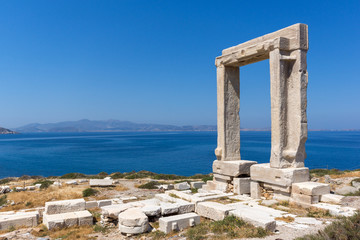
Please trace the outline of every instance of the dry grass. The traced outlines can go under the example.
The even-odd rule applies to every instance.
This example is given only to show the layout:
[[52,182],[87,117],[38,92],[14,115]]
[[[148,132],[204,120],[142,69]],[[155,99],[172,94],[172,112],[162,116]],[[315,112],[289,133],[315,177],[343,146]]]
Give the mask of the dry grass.
[[359,212],[353,216],[349,217],[343,217],[339,220],[332,223],[323,229],[312,235],[306,235],[302,237],[298,238],[295,239],[298,240],[330,240],[328,239],[335,240],[356,240],[360,239],[360,216]]
[[186,235],[187,239],[191,240],[210,239],[231,239],[248,238],[252,238],[256,237],[261,238],[271,234],[271,233],[267,231],[262,228],[256,227],[242,220],[232,216],[227,216],[224,220],[218,221],[214,221],[204,220],[198,225],[187,230]]
[[2,208],[0,211],[7,211],[23,209],[30,208],[39,207],[43,207],[45,204],[45,202],[51,201],[73,199],[82,198],[82,191],[87,187],[83,186],[65,186],[61,187],[51,186],[45,190],[35,191],[13,192],[7,194],[7,199],[15,202],[15,205]]
[[360,171],[353,171],[351,172],[345,172],[341,174],[337,175],[330,175],[330,177],[335,179],[338,178],[353,177],[360,177]]
[[[281,208],[280,209],[278,205],[273,205],[269,207],[271,207],[279,210],[286,211],[292,214],[296,215],[300,217],[305,217],[324,218],[336,218],[336,217],[331,215],[328,210],[321,209],[313,207],[308,208],[304,208],[296,204],[294,204],[290,203],[287,207],[289,207],[287,209]],[[282,219],[278,219],[283,221],[285,221]]]
[[40,231],[32,231],[32,234],[38,237],[41,237],[48,236],[52,239],[57,239],[78,240],[82,240],[97,239],[94,237],[88,237],[89,234],[94,233],[94,228],[91,226],[80,226],[68,228],[61,229],[47,230],[47,228],[43,226],[42,226]]
[[211,200],[211,201],[223,204],[230,204],[234,203],[241,202],[241,200],[229,198],[230,197],[222,197],[217,199]]
[[116,185],[113,189],[117,191],[123,191],[130,190],[128,188],[120,184]]
[[289,216],[285,217],[283,216],[281,217],[276,217],[275,220],[279,220],[282,221],[289,223],[294,221],[295,219],[293,217]]

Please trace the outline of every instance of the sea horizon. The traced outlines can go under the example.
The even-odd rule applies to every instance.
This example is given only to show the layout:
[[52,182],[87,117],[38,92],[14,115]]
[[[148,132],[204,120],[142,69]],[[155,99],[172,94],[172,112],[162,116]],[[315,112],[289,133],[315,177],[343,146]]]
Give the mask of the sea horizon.
[[[72,172],[78,172],[86,174],[97,174],[104,171],[108,173],[117,172],[127,172],[145,170],[158,173],[174,174],[187,176],[197,174],[207,174],[212,172],[211,166],[215,158],[214,151],[216,147],[217,135],[216,131],[206,131],[126,132],[86,132],[64,133],[27,133],[12,135],[0,135],[0,141],[4,149],[0,154],[0,178],[11,177],[19,177],[23,175],[58,176]],[[318,168],[334,168],[342,170],[354,170],[360,168],[360,133],[356,131],[310,131],[306,145],[307,155],[305,166],[311,169]],[[269,163],[271,143],[271,131],[244,131],[241,135],[241,159],[258,161],[258,163]]]

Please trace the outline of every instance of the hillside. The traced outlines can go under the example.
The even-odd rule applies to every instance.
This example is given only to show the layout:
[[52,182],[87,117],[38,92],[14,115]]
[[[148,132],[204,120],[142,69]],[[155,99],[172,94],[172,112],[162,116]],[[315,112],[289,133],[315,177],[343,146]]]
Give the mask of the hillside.
[[136,123],[128,121],[110,120],[99,121],[95,121],[84,119],[77,121],[69,121],[54,123],[48,123],[44,124],[36,123],[30,124],[17,128],[16,127],[16,131],[25,133],[28,132],[102,132],[131,131],[216,131],[216,126],[209,125],[187,126],[164,125],[160,124],[150,124]]
[[4,128],[0,127],[0,134],[17,134],[17,132]]

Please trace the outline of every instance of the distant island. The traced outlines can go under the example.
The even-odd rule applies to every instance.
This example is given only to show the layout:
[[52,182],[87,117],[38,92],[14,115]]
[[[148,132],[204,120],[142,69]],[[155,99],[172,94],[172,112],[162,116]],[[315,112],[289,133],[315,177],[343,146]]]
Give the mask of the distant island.
[[0,134],[17,134],[19,133],[5,128],[0,127]]
[[36,123],[26,125],[15,129],[17,131],[22,133],[39,132],[109,132],[132,131],[216,131],[217,129],[216,125],[198,125],[180,126],[170,125],[156,124],[136,123],[128,121],[112,120],[95,121],[86,119],[76,121],[69,121],[54,123],[48,123],[44,124]]
[[[36,123],[28,124],[24,126],[13,129],[17,132],[15,132],[8,129],[1,128],[0,134],[29,133],[42,133],[67,132],[120,132],[124,131],[143,132],[187,131],[217,131],[217,125],[192,125],[180,126],[164,124],[136,123],[130,121],[110,120],[94,120],[82,119],[84,120],[72,121],[68,121],[53,123],[44,123],[46,124]],[[271,131],[271,128],[241,128],[241,131]],[[324,129],[309,129],[309,131],[360,131],[357,129],[334,130]]]

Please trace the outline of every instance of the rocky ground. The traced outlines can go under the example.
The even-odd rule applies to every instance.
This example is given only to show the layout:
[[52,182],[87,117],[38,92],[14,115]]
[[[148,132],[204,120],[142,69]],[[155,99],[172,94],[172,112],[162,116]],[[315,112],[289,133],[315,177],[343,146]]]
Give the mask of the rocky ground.
[[[34,228],[28,228],[12,229],[0,232],[0,240],[11,239],[35,239],[39,240],[48,239],[101,239],[105,240],[112,239],[185,239],[186,230],[165,236],[154,233],[138,236],[127,237],[120,233],[116,227],[111,227],[96,229],[93,227],[81,227],[52,231],[45,231],[42,226]],[[60,186],[51,186],[46,189],[38,189],[31,191],[23,191],[7,193],[7,203],[1,207],[0,212],[40,207],[44,206],[45,202],[49,201],[82,198],[82,194],[83,190],[89,187],[89,182],[82,179],[74,179],[78,184],[66,184],[74,180],[58,179],[47,179],[53,181],[58,182]],[[100,188],[94,188],[98,191],[95,196],[91,196],[84,198],[89,201],[94,200],[120,198],[134,197],[138,200],[151,199],[156,194],[163,192],[162,190],[153,190],[137,188],[141,185],[150,181],[149,179],[116,179],[114,187]],[[330,184],[333,192],[351,195],[356,195],[360,189],[357,178],[360,178],[360,171],[348,173],[332,175],[318,176],[313,176],[312,181],[325,182]],[[304,224],[296,225],[289,227],[289,225],[279,225],[275,233],[264,238],[253,238],[251,239],[279,240],[293,239],[308,234],[317,232],[326,226],[326,224],[305,224],[307,227],[303,227]],[[360,210],[360,196],[346,196],[342,201],[342,205],[356,208]],[[38,180],[31,179],[25,180],[18,180],[7,183],[10,188],[29,186]],[[330,223],[335,220],[331,218],[323,218],[317,215],[317,221]],[[169,183],[170,181],[162,181]]]

